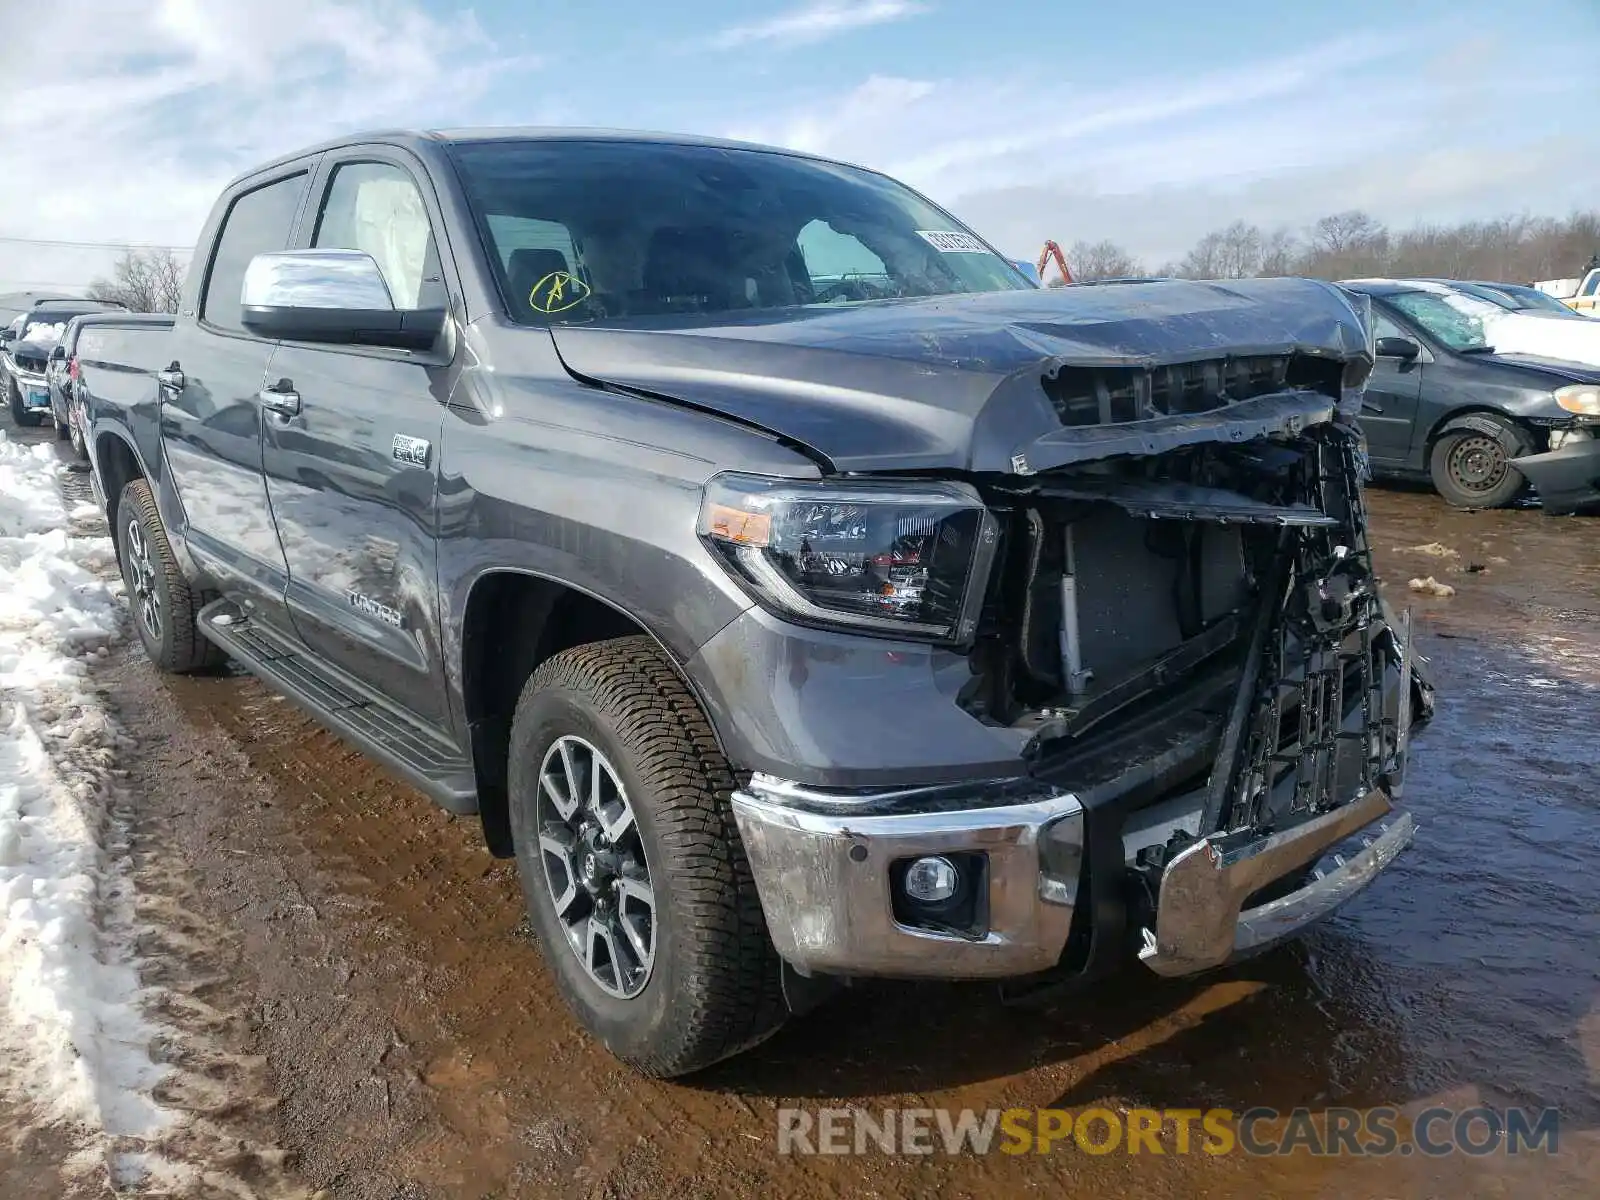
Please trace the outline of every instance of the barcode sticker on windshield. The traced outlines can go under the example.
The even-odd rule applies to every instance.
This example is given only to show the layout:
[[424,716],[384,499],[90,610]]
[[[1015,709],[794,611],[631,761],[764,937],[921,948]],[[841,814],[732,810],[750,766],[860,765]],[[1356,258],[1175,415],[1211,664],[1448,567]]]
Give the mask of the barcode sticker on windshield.
[[962,232],[918,230],[917,234],[937,250],[943,253],[992,253],[989,249],[974,236]]

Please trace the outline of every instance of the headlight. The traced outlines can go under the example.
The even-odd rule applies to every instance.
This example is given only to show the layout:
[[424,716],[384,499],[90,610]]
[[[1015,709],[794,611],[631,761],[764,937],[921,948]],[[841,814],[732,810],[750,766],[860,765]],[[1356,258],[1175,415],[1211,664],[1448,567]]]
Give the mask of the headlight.
[[1558,405],[1563,409],[1574,414],[1590,416],[1600,416],[1600,386],[1588,384],[1578,384],[1558,389],[1553,394]]
[[759,600],[795,621],[912,638],[964,642],[973,635],[997,538],[997,524],[973,488],[953,483],[815,482],[726,474],[708,483],[697,531],[730,570]]

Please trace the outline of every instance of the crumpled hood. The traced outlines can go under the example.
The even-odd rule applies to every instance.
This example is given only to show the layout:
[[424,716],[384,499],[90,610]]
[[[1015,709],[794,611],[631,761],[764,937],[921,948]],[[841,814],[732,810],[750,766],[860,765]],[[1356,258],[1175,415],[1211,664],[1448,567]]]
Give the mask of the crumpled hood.
[[1014,458],[1045,437],[1058,444],[1070,436],[1040,383],[1044,373],[1063,365],[1144,367],[1234,356],[1304,353],[1346,361],[1368,358],[1367,332],[1349,294],[1332,285],[1301,279],[1261,279],[1226,283],[1167,281],[965,295],[832,308],[824,307],[551,328],[567,369],[581,377],[674,399],[752,423],[811,448],[842,471],[937,469],[1012,471]]

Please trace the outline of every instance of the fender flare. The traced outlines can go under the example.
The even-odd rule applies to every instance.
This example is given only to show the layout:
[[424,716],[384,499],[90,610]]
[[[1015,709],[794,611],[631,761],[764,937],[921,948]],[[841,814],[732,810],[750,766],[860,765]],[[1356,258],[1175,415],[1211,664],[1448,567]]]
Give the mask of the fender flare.
[[1486,410],[1475,410],[1451,416],[1435,429],[1429,440],[1430,448],[1449,433],[1464,432],[1474,432],[1494,438],[1504,451],[1508,460],[1514,459],[1527,451],[1524,447],[1518,444],[1507,428],[1508,424],[1521,429],[1520,423],[1508,415],[1503,415]]

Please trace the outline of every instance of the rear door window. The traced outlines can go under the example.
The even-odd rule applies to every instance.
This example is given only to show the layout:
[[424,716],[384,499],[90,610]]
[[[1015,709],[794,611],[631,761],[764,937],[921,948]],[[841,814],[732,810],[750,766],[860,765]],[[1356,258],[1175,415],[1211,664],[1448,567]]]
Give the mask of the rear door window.
[[302,172],[241,194],[232,202],[223,223],[207,279],[200,317],[211,325],[224,330],[242,332],[242,289],[246,269],[255,255],[286,249],[309,180],[306,173]]

